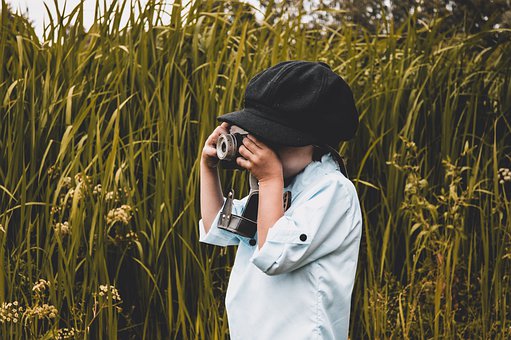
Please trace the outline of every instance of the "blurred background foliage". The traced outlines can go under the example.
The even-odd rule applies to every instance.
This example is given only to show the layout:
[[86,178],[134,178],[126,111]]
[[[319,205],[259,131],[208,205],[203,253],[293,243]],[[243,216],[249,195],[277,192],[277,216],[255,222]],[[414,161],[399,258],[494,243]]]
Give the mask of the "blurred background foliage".
[[353,24],[364,27],[368,31],[375,33],[382,30],[382,26],[394,25],[398,26],[406,22],[412,14],[419,21],[430,23],[434,20],[442,18],[443,23],[440,30],[450,30],[454,25],[461,31],[474,33],[493,28],[510,27],[511,23],[511,3],[506,0],[433,0],[429,1],[413,0],[313,0],[294,0],[290,1],[272,0],[263,0],[259,3],[265,8],[279,8],[275,13],[275,18],[285,14],[290,17],[303,16],[310,16],[308,22],[310,27],[316,25],[335,27],[341,24]]
[[[285,59],[323,60],[348,81],[354,91],[362,123],[355,139],[340,146],[360,198],[364,219],[364,228],[351,311],[350,338],[503,338],[511,337],[511,221],[511,64],[509,5],[508,1],[368,1],[262,2],[255,7],[239,1],[209,1],[173,2],[169,23],[163,23],[163,10],[158,2],[149,2],[137,16],[129,1],[114,1],[88,30],[83,27],[83,6],[78,6],[68,15],[56,14],[39,40],[27,18],[12,12],[3,0],[0,21],[0,298],[0,333],[2,339],[45,338],[228,339],[228,328],[223,299],[236,249],[210,246],[198,243],[198,156],[219,115],[241,107],[244,89],[249,79],[259,71]],[[246,194],[245,173],[221,173],[225,190],[233,184]],[[127,27],[119,25],[124,7],[130,11]]]

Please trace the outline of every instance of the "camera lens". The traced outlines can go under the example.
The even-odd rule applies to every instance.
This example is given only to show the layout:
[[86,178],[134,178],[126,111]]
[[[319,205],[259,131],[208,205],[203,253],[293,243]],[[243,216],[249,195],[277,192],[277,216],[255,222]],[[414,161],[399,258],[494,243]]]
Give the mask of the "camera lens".
[[237,147],[236,138],[231,134],[223,134],[219,136],[216,149],[217,153],[217,157],[221,160],[232,160],[236,157],[237,153]]

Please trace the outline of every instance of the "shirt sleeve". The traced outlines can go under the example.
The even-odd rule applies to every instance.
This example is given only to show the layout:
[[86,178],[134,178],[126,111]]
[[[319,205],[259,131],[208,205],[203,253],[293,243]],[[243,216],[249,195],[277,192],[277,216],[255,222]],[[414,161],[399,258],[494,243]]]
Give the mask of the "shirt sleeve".
[[[218,225],[220,217],[221,209],[220,209],[217,214],[213,221],[211,226],[208,232],[206,233],[202,218],[199,221],[199,241],[201,242],[219,246],[239,245],[240,238],[235,234],[229,231],[219,228]],[[248,197],[246,197],[241,200],[233,199],[233,213],[237,215],[241,215],[246,201]],[[224,204],[226,199],[224,198]]]
[[257,246],[250,260],[255,265],[262,271],[269,275],[275,275],[290,272],[308,264],[340,248],[343,242],[361,219],[358,209],[354,209],[353,204],[359,204],[355,189],[351,183],[336,174],[329,174],[311,189],[307,191],[305,198],[290,213],[283,216],[269,229],[266,240],[260,250]]

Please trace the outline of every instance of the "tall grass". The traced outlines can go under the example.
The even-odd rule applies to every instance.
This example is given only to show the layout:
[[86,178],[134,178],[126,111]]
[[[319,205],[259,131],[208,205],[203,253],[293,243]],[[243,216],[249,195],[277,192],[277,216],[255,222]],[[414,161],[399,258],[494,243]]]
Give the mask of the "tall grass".
[[[0,333],[2,339],[73,337],[73,331],[81,338],[119,338],[227,339],[228,328],[223,299],[236,249],[209,246],[198,242],[198,156],[207,137],[216,124],[215,116],[241,107],[245,83],[258,71],[284,59],[325,60],[353,86],[362,124],[355,139],[341,146],[360,197],[365,222],[351,316],[350,338],[505,338],[511,336],[511,246],[510,197],[511,179],[504,170],[511,167],[511,66],[510,31],[502,28],[473,35],[438,31],[438,23],[418,23],[413,17],[401,28],[387,27],[384,34],[370,35],[355,26],[343,23],[337,30],[307,30],[298,20],[269,22],[272,14],[268,9],[262,22],[255,22],[243,3],[210,1],[174,2],[168,24],[162,24],[162,8],[151,1],[136,17],[132,7],[127,27],[121,26],[121,12],[130,2],[117,1],[96,17],[95,24],[87,33],[82,29],[83,7],[77,6],[68,17],[57,13],[40,41],[23,18],[8,13],[2,0],[0,43],[0,300]],[[222,174],[224,186],[244,186],[245,174]]]

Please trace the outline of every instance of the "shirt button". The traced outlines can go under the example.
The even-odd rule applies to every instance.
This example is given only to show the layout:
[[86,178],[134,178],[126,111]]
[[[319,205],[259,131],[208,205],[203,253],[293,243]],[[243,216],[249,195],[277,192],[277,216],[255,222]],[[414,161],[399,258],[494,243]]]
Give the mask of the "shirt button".
[[254,239],[250,239],[249,244],[252,246],[256,245],[256,240]]
[[300,237],[299,237],[301,241],[306,241],[307,237],[307,235],[305,234],[301,234]]

